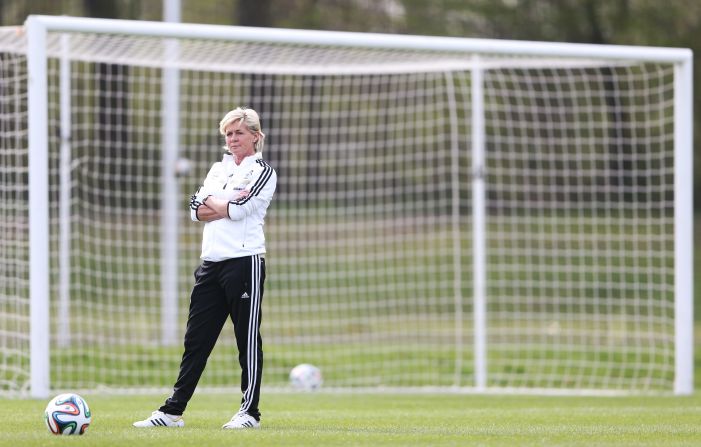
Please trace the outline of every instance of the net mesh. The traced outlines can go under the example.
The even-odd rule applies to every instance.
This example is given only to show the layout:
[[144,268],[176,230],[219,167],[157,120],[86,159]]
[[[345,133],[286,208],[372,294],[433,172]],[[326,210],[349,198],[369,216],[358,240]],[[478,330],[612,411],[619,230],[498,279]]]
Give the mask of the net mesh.
[[[300,362],[320,366],[327,387],[438,387],[456,389],[475,386],[473,316],[473,191],[471,54],[261,44],[190,39],[176,41],[149,37],[48,33],[51,280],[51,387],[57,389],[168,389],[177,376],[193,271],[198,263],[202,225],[189,221],[188,199],[221,153],[217,124],[225,112],[241,104],[258,109],[267,138],[264,155],[278,172],[278,188],[266,220],[267,274],[262,330],[266,360],[263,384],[269,387],[286,387],[289,370]],[[483,179],[486,185],[487,387],[506,389],[612,390],[629,392],[671,390],[674,376],[673,151],[673,66],[483,55],[486,146]],[[2,166],[0,338],[0,394],[11,394],[27,388],[28,364],[26,69],[23,37],[8,29],[0,31],[3,58],[0,97]],[[162,151],[175,151],[192,166],[178,178],[178,215],[178,256],[177,297],[177,329],[173,338],[162,337]],[[233,327],[227,325],[200,381],[202,388],[239,386]],[[179,69],[178,149],[163,147],[163,69]],[[61,102],[70,104],[68,129]]]
[[[27,122],[26,59],[23,55],[15,53],[0,53],[0,204],[0,297],[0,394],[26,392],[29,378],[29,312],[28,289],[29,279],[27,221],[28,217]],[[16,42],[15,33],[8,33],[10,42]]]
[[633,389],[668,388],[674,379],[673,146],[673,70],[671,66],[639,66],[593,69],[496,71],[486,78],[488,136],[488,154],[487,183],[489,199],[489,325],[492,380],[514,386]]

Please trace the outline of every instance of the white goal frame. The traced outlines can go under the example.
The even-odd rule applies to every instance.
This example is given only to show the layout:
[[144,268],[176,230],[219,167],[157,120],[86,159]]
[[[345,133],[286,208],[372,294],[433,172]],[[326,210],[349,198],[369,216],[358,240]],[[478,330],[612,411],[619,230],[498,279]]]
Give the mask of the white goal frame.
[[[43,16],[29,16],[26,22],[28,73],[29,159],[30,325],[30,395],[42,399],[50,395],[49,365],[50,345],[49,292],[49,213],[46,204],[49,200],[47,55],[46,50],[47,31],[121,34],[174,38],[219,39],[233,41],[335,46],[395,50],[449,51],[473,55],[469,69],[472,74],[472,150],[473,170],[472,183],[474,323],[475,387],[477,391],[486,391],[487,375],[486,303],[485,180],[483,176],[485,147],[482,72],[496,62],[482,62],[480,54],[556,57],[585,60],[646,61],[674,64],[674,225],[675,365],[674,394],[683,395],[693,392],[693,212],[692,188],[693,182],[692,53],[689,49],[554,43],[338,32],[203,25]],[[169,95],[177,91],[177,70],[173,70],[164,89]],[[163,265],[163,288],[168,289],[168,276],[177,271],[177,265]],[[178,205],[175,200],[164,200],[166,214]],[[177,147],[177,133],[164,136],[164,140]],[[175,260],[176,256],[163,252],[164,260]],[[177,234],[169,230],[168,237],[177,240]],[[518,64],[512,58],[503,63]],[[171,290],[164,293],[164,297],[175,294]],[[175,186],[170,184],[164,190],[173,190]],[[170,314],[163,321],[174,320]],[[171,337],[166,331],[164,339]],[[177,113],[169,118],[177,119]],[[172,129],[178,126],[163,126]]]

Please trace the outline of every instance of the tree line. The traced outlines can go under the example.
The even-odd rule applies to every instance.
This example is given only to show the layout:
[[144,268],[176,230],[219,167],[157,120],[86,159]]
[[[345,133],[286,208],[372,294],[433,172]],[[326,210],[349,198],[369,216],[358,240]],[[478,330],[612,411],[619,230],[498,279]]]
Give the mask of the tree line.
[[[697,0],[671,0],[664,2],[653,0],[181,0],[182,22],[232,25],[431,35],[587,43],[660,46],[692,48],[697,56],[701,51],[701,3]],[[42,14],[146,20],[162,20],[163,0],[3,0],[0,4],[0,26],[21,25],[28,14]],[[696,148],[701,137],[701,113],[697,113],[694,122]],[[701,197],[701,182],[696,181],[695,197]],[[696,94],[694,101],[697,111],[701,102],[701,95]],[[695,69],[695,81],[701,80],[701,70]],[[701,156],[695,156],[695,167],[701,167]]]

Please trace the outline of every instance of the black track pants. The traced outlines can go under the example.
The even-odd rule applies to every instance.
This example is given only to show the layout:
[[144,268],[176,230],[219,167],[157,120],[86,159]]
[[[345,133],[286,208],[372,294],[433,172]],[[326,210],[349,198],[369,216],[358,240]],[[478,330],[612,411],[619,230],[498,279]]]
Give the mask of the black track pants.
[[173,393],[159,410],[168,414],[179,415],[183,413],[203,372],[210,354],[228,317],[233,321],[241,369],[241,390],[243,394],[240,408],[259,420],[260,414],[258,406],[263,363],[262,339],[260,335],[261,311],[265,277],[265,263],[263,258],[257,255],[216,262],[204,261],[195,272],[195,284],[192,291],[186,332],[184,338],[184,350],[178,378],[174,386]]

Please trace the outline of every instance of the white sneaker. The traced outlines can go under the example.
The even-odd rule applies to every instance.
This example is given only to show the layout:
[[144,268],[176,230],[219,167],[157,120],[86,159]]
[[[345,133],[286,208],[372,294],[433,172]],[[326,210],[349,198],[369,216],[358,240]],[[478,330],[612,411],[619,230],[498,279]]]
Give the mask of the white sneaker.
[[252,416],[247,413],[243,412],[239,412],[232,417],[230,421],[222,426],[223,429],[237,429],[256,428],[260,428],[260,422],[258,421]]
[[150,417],[144,420],[135,422],[133,424],[134,427],[142,428],[157,427],[182,427],[185,425],[182,416],[169,415],[160,411],[154,411]]

